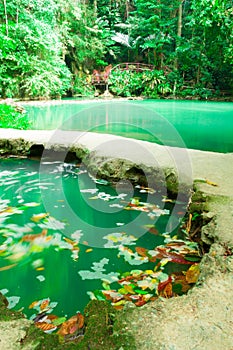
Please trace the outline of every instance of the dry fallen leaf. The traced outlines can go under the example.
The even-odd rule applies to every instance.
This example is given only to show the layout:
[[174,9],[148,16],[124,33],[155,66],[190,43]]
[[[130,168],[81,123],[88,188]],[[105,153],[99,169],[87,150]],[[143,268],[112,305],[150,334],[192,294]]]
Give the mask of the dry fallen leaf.
[[148,256],[147,253],[147,249],[142,247],[136,247],[135,249],[138,254],[143,257],[147,257]]
[[62,324],[61,328],[58,330],[57,334],[64,336],[71,334],[72,334],[79,329],[81,329],[84,325],[84,316],[80,313],[79,313],[75,315]]
[[196,283],[199,277],[200,273],[200,271],[199,264],[193,264],[188,270],[186,273],[186,281],[189,283]]
[[35,326],[39,328],[44,331],[55,330],[57,327],[50,323],[44,322],[35,322]]
[[48,300],[49,299],[45,300],[41,303],[40,308],[41,311],[45,310],[48,306],[50,301]]
[[38,305],[39,303],[39,301],[35,301],[31,303],[28,308],[31,309]]

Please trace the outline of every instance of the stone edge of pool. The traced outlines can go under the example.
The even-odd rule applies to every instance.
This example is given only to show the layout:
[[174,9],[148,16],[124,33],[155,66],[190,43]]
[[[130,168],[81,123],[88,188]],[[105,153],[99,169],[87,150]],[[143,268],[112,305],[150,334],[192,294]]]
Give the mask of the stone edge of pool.
[[[222,349],[232,349],[233,339],[233,333],[230,316],[233,312],[233,294],[232,290],[233,276],[233,261],[232,257],[233,239],[232,229],[233,217],[233,154],[226,154],[168,147],[150,143],[111,135],[55,130],[49,131],[0,129],[0,154],[27,155],[32,146],[42,145],[47,150],[67,152],[67,150],[74,152],[93,174],[117,181],[124,178],[138,182],[142,169],[149,183],[154,181],[166,185],[170,192],[194,193],[190,209],[194,211],[198,208],[202,210],[208,222],[201,231],[202,240],[211,246],[209,253],[205,255],[201,263],[201,275],[198,283],[187,295],[177,298],[159,300],[140,308],[131,308],[125,312],[122,321],[123,327],[134,336],[138,350],[154,350],[156,344],[156,350],[176,349],[180,350],[203,349],[207,350]],[[23,328],[15,327],[15,337],[13,342],[17,342]],[[5,332],[5,341],[9,343],[9,333]],[[4,334],[0,329],[0,339],[4,342]],[[16,349],[23,347],[12,346],[8,349]]]

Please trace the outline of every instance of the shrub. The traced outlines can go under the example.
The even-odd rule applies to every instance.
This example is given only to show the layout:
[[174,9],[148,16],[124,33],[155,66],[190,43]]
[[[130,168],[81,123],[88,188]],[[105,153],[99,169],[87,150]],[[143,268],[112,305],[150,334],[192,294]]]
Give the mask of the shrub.
[[4,104],[0,104],[0,127],[3,128],[27,129],[29,129],[31,123],[30,123],[28,115],[24,112],[23,113],[16,110],[16,107],[10,105]]

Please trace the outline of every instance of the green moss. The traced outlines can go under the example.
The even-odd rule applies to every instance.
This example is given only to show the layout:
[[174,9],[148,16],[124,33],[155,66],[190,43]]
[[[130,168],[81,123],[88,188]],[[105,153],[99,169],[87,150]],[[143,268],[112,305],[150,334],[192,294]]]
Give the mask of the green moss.
[[[85,319],[84,336],[79,336],[71,342],[65,342],[61,340],[57,334],[47,334],[28,321],[28,326],[26,330],[26,336],[20,341],[22,347],[27,346],[34,350],[115,350],[119,350],[121,347],[125,350],[132,350],[136,349],[133,337],[129,334],[127,329],[124,326],[125,315],[123,314],[127,311],[116,311],[108,302],[93,300],[86,307],[84,313]],[[8,302],[4,296],[0,294],[0,321],[7,321],[26,318],[22,313],[10,310],[7,308]]]
[[0,293],[0,321],[7,321],[14,320],[22,318],[24,318],[24,316],[23,314],[19,312],[13,311],[7,308],[8,304],[8,302],[5,296]]
[[132,350],[136,349],[133,338],[129,333],[125,332],[122,326],[122,319],[123,313],[115,310],[108,302],[104,301],[93,300],[89,303],[85,309],[84,314],[86,322],[86,325],[84,337],[80,344],[78,345],[77,349],[81,349],[106,350],[119,350],[121,347],[125,350]]

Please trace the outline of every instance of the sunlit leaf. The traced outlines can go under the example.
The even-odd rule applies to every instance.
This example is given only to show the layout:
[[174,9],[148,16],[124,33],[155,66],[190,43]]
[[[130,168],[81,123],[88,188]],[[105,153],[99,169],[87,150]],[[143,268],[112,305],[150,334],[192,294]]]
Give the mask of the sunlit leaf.
[[43,219],[49,216],[49,213],[41,213],[39,214],[34,214],[31,218],[32,221],[37,222],[38,222]]
[[35,301],[31,303],[28,308],[31,309],[35,308],[34,307],[39,305],[39,301]]
[[207,179],[206,182],[207,184],[213,186],[217,187],[218,185],[218,184]]
[[87,249],[86,248],[85,252],[88,253],[93,251],[93,249],[91,248]]
[[186,273],[186,281],[189,283],[196,283],[199,277],[200,273],[200,271],[199,264],[193,264],[188,270]]

